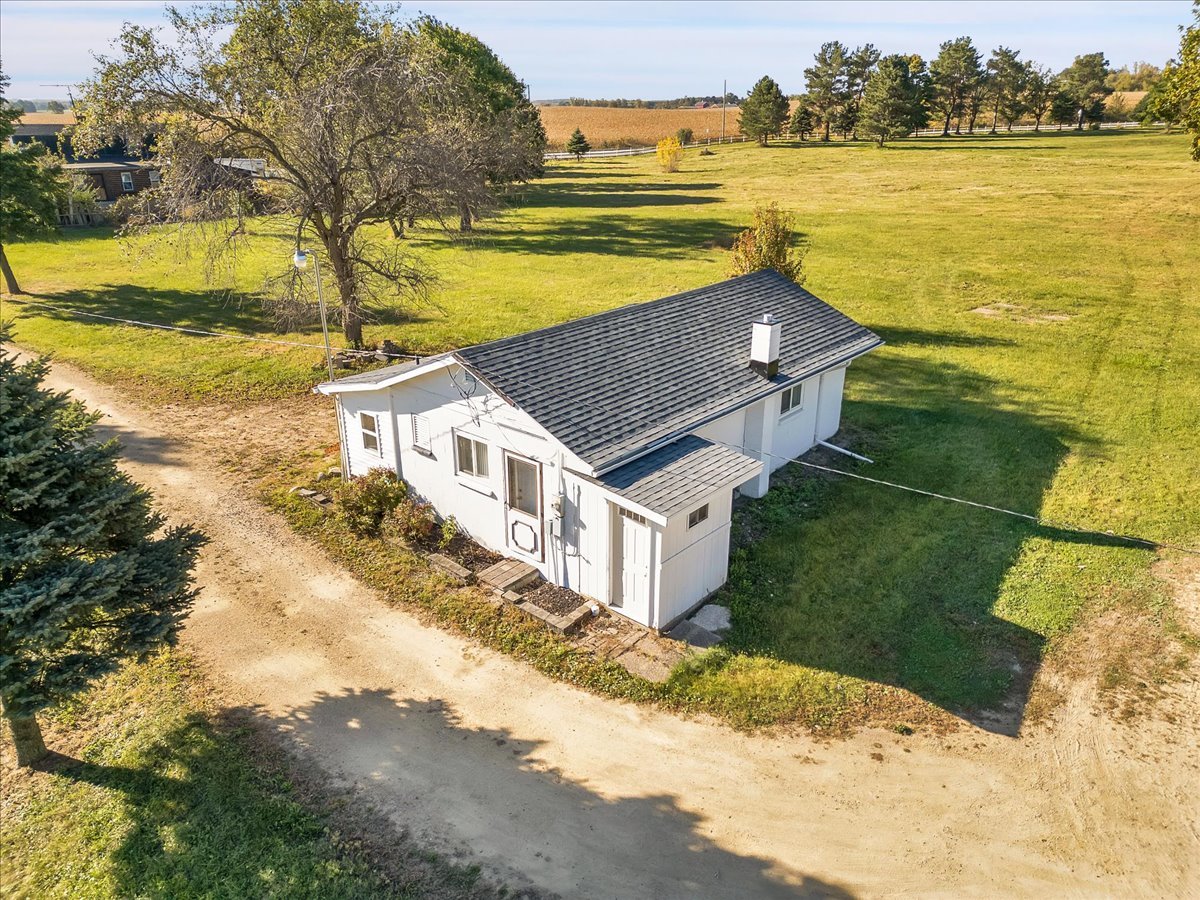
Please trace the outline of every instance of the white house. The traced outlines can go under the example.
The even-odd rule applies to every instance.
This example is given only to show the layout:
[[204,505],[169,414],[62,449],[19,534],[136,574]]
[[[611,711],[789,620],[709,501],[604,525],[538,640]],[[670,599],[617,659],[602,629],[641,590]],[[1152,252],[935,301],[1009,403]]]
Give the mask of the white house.
[[355,476],[379,466],[393,469],[444,516],[453,516],[478,543],[535,565],[546,579],[585,595],[646,626],[667,628],[706,599],[727,580],[731,508],[735,491],[758,498],[768,490],[771,472],[838,431],[845,372],[851,361],[883,343],[878,337],[775,271],[763,271],[654,301],[636,304],[532,332],[320,384],[316,389],[337,399],[346,469]]

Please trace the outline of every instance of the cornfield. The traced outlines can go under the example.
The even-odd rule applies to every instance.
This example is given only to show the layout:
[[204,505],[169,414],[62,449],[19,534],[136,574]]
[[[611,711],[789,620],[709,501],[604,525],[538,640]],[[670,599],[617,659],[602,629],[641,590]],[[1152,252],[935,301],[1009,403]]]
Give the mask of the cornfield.
[[[674,135],[681,128],[691,128],[694,141],[715,140],[721,135],[721,108],[650,109],[564,106],[543,106],[539,109],[551,149],[560,151],[575,128],[580,128],[594,149],[654,146],[661,139]],[[725,136],[739,136],[739,110],[733,106],[726,109]]]

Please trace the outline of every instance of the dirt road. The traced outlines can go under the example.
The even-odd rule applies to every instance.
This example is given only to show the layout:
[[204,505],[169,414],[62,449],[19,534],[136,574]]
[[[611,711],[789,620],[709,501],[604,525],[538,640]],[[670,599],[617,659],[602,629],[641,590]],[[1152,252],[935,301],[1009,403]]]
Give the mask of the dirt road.
[[[1200,724],[1200,680],[1186,681],[1150,716],[1124,726],[1095,713],[1088,689],[1075,689],[1052,722],[1014,740],[966,726],[948,738],[874,731],[826,744],[802,735],[741,735],[709,721],[689,721],[641,707],[608,701],[548,680],[521,664],[389,609],[249,497],[217,463],[236,435],[299,434],[309,424],[285,412],[215,416],[212,410],[143,410],[75,370],[59,365],[50,380],[108,414],[105,424],[122,436],[130,472],[153,489],[172,519],[197,523],[211,538],[198,572],[203,592],[184,636],[232,702],[252,706],[314,766],[349,787],[432,847],[474,862],[517,887],[526,883],[570,897],[1023,896],[1200,896]],[[1197,569],[1190,572],[1185,593],[1195,602]]]

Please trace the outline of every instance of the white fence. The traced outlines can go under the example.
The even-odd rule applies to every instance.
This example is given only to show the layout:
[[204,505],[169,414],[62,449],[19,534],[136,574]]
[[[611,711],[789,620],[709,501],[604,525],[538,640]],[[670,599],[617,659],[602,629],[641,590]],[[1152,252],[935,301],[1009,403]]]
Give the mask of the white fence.
[[[656,152],[657,146],[646,147],[594,150],[582,155],[583,159],[633,156],[651,154]],[[689,143],[682,146],[686,149],[698,148],[716,144],[744,143],[749,139],[743,135]],[[545,160],[566,160],[576,158],[576,154],[565,152],[551,152],[544,155]]]
[[[1055,125],[1043,123],[1039,128],[1034,125],[1014,125],[1010,132],[1031,132],[1037,130],[1041,132],[1047,132],[1075,130],[1075,124]],[[1115,129],[1139,128],[1143,125],[1139,122],[1100,122],[1100,128],[1106,130]],[[943,132],[942,127],[914,131],[914,136],[922,137],[931,136],[942,136]],[[975,131],[971,134],[975,136],[991,134],[990,124],[981,128],[978,123]],[[1008,133],[1010,129],[998,125],[996,133],[1001,134]],[[956,132],[952,130],[949,135],[954,136]],[[968,135],[965,130],[961,135]]]

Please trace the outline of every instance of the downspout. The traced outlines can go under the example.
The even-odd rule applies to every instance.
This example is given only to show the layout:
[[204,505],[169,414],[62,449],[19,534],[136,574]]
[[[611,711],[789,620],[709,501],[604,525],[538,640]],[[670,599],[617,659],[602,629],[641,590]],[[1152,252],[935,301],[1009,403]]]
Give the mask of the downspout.
[[403,472],[401,463],[399,433],[398,419],[395,408],[394,393],[389,387],[388,391],[389,411],[392,437],[395,471],[398,478],[403,480]]

